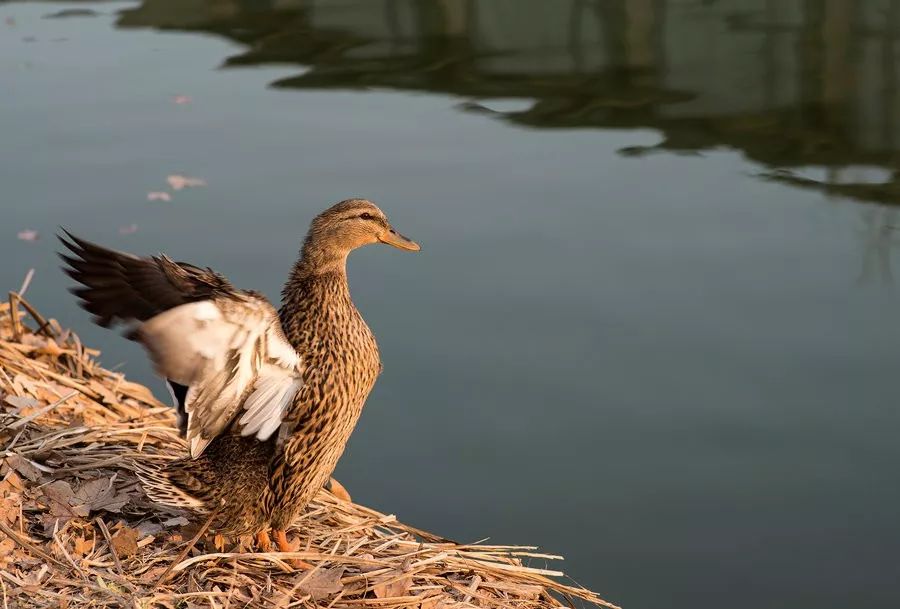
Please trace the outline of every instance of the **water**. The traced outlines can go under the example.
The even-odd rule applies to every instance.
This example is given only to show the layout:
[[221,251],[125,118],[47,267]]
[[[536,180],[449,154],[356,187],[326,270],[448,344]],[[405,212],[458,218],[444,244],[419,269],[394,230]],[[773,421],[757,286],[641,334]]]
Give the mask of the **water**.
[[[151,383],[144,355],[116,335],[93,327],[73,303],[53,255],[56,226],[115,247],[142,253],[161,251],[225,272],[238,286],[259,288],[275,299],[311,217],[334,200],[361,194],[380,203],[399,229],[424,245],[417,256],[375,247],[355,253],[350,261],[351,291],[381,343],[385,369],[336,474],[355,498],[452,538],[538,544],[566,555],[565,572],[626,608],[897,607],[900,545],[896,388],[900,302],[891,271],[897,256],[900,1],[574,1],[266,1],[147,0],[139,3],[0,3],[0,178],[2,201],[0,285],[16,289],[29,267],[37,269],[28,299],[103,350],[103,361]],[[171,202],[145,200],[173,172],[203,178],[208,186],[175,192]],[[15,238],[26,227],[40,232],[35,243]],[[72,7],[94,13],[44,18]]]

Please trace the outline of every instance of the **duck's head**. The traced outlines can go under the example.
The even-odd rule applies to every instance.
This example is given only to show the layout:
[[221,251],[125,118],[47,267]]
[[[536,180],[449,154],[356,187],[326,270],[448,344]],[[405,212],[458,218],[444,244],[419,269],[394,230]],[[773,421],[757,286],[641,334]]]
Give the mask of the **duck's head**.
[[373,202],[363,199],[350,199],[338,203],[318,215],[312,222],[307,243],[315,245],[316,249],[327,250],[331,253],[345,256],[354,249],[368,244],[383,243],[408,251],[418,251],[421,246],[394,230],[384,213]]

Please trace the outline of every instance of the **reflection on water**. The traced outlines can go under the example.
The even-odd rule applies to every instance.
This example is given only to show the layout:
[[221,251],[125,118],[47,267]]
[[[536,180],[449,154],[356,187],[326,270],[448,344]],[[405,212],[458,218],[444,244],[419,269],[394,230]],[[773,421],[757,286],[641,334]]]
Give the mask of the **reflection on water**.
[[[778,172],[763,174],[779,181],[856,199],[894,204],[900,202],[900,181],[895,173],[898,141],[898,70],[895,43],[900,32],[900,2],[893,0],[858,2],[854,0],[695,0],[678,2],[659,0],[442,0],[438,2],[410,0],[274,0],[267,2],[215,0],[148,0],[122,14],[119,25],[213,32],[247,45],[247,50],[227,60],[226,65],[294,63],[309,67],[293,76],[276,81],[273,86],[305,89],[383,87],[454,94],[471,100],[467,108],[481,109],[476,100],[514,98],[533,100],[525,109],[492,112],[515,124],[536,128],[651,127],[663,134],[656,146],[624,149],[625,154],[643,154],[657,150],[697,152],[725,145]],[[874,181],[832,181],[839,169],[853,164],[885,168],[884,176]],[[793,170],[809,166],[832,168],[820,181],[799,177]]]
[[[310,217],[329,201],[356,193],[376,199],[426,248],[414,258],[375,250],[355,255],[350,266],[354,296],[383,346],[385,369],[337,474],[357,499],[458,539],[533,543],[566,555],[565,572],[625,607],[896,608],[900,497],[895,389],[900,331],[894,276],[900,235],[895,51],[900,33],[897,2],[832,0],[428,0],[135,0],[72,4],[0,2],[0,177],[4,196],[0,286],[18,286],[29,267],[37,268],[28,297],[137,380],[152,380],[139,347],[92,325],[68,295],[50,237],[59,225],[111,246],[142,253],[161,251],[223,272],[237,284],[276,296]],[[175,173],[204,178],[209,186],[146,200]],[[28,228],[36,239],[14,238]]]
[[900,235],[896,208],[881,208],[874,207],[864,209],[860,215],[863,223],[861,234],[864,247],[862,268],[859,278],[859,283],[867,283],[877,279],[884,283],[893,284],[894,277],[891,265],[891,250],[894,245],[900,244]]

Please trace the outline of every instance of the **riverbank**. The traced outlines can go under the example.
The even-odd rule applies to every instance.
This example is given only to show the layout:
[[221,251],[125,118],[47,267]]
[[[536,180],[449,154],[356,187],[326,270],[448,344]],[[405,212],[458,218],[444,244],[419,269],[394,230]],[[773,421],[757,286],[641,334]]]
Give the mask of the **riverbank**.
[[[160,463],[183,455],[187,448],[178,435],[171,409],[154,398],[150,390],[98,365],[98,352],[83,345],[74,333],[45,318],[13,292],[8,302],[0,304],[0,535],[0,589],[3,607],[262,607],[360,607],[439,609],[468,607],[546,609],[580,601],[617,609],[589,590],[562,582],[563,574],[546,566],[561,557],[540,553],[536,548],[457,543],[401,523],[396,519],[323,490],[290,532],[299,550],[291,553],[247,553],[227,540],[201,535],[200,526],[176,512],[165,512],[147,502],[133,474],[133,461]],[[296,569],[294,560],[313,567]]]

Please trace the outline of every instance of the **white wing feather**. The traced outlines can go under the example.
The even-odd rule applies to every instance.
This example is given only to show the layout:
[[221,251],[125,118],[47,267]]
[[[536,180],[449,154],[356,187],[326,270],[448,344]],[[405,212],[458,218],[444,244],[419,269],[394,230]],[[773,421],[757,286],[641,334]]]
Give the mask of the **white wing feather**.
[[284,337],[277,314],[272,306],[262,298],[248,296],[240,300],[232,298],[202,301],[177,306],[149,319],[138,327],[135,335],[147,349],[158,373],[164,377],[189,388],[185,401],[187,417],[187,438],[193,459],[241,413],[238,423],[242,435],[267,440],[281,425],[283,416],[302,385],[301,358]]

